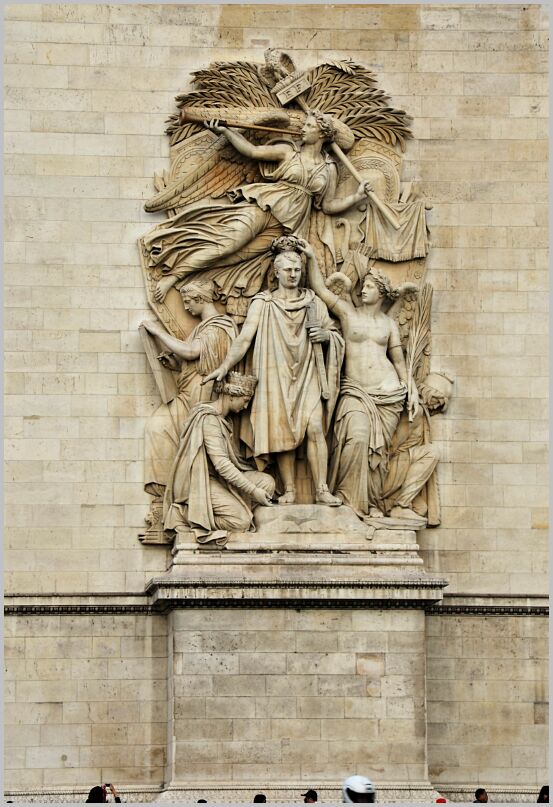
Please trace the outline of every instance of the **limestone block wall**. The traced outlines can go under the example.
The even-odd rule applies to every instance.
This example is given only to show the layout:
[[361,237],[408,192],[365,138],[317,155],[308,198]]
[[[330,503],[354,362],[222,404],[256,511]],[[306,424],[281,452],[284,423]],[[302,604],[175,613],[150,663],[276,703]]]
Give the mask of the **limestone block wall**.
[[[327,59],[353,58],[371,67],[393,103],[413,115],[415,139],[408,144],[402,178],[416,181],[430,204],[433,247],[428,259],[428,280],[434,285],[433,368],[452,372],[456,389],[447,414],[433,419],[435,437],[442,454],[439,470],[443,516],[441,528],[423,531],[420,540],[427,569],[450,579],[449,593],[520,597],[546,592],[547,508],[546,291],[548,282],[546,208],[548,18],[546,5],[320,6],[47,4],[8,5],[5,26],[5,533],[7,594],[136,593],[169,563],[167,549],[141,546],[136,538],[149,502],[142,489],[143,423],[160,402],[135,329],[148,313],[135,240],[157,220],[141,208],[153,189],[152,175],[168,167],[168,143],[162,132],[177,93],[187,88],[191,71],[218,59],[262,60],[266,46],[287,48],[302,69]],[[166,704],[165,663],[150,616],[58,616],[9,619],[7,705],[10,782],[14,788],[37,788],[104,779],[159,785],[163,779],[162,702]],[[423,708],[409,684],[413,671],[381,669],[381,654],[397,651],[376,641],[387,620],[369,629],[361,612],[351,611],[340,629],[306,631],[301,623],[283,622],[280,645],[250,648],[253,632],[177,621],[174,668],[188,688],[205,676],[206,691],[175,693],[175,724],[179,743],[196,742],[186,764],[202,766],[204,751],[225,751],[216,764],[238,780],[243,774],[239,743],[274,743],[279,725],[293,745],[307,709],[329,767],[355,698],[368,714],[361,719],[421,736],[410,710]],[[531,784],[543,781],[542,750],[545,739],[543,638],[529,634],[533,619],[462,619],[452,634],[452,617],[432,617],[427,660],[430,776],[441,784],[506,777],[509,764]],[[228,714],[210,721],[211,704],[227,695],[224,686],[245,686],[252,675],[253,741],[232,708],[240,694],[228,694]],[[231,653],[232,667],[201,672],[178,666]],[[281,740],[279,760],[306,774],[316,762],[300,749],[294,761]],[[393,748],[380,765],[388,773],[405,763],[409,777],[420,775],[420,759],[395,759]],[[248,668],[248,652],[269,654],[280,673]],[[379,691],[386,714],[369,714],[376,701],[368,682],[395,678]],[[198,709],[194,741],[183,736],[186,709]],[[363,684],[367,694],[340,690],[340,675]],[[359,619],[360,644],[343,651],[340,636],[354,634]],[[292,646],[309,660],[299,673],[292,664]],[[202,723],[216,726],[222,737],[201,737]],[[294,701],[289,713],[278,714],[279,697]],[[485,735],[502,749],[477,751]],[[276,643],[279,631],[264,627],[258,634]],[[498,738],[503,732],[513,740],[510,752]],[[339,666],[318,665],[326,652]],[[383,740],[377,733],[364,750]],[[279,695],[285,683],[293,694]]]
[[427,620],[427,692],[429,775],[438,790],[454,788],[451,783],[474,782],[474,786],[498,783],[506,786],[535,785],[536,793],[548,779],[548,686],[547,671],[548,649],[548,623],[543,617],[515,617],[429,616]]
[[162,617],[142,615],[102,615],[6,617],[5,622],[5,669],[4,718],[6,722],[4,757],[4,788],[40,790],[57,786],[82,788],[102,782],[117,782],[127,786],[163,783],[167,740],[167,648],[166,621]]
[[422,541],[427,568],[447,574],[453,590],[523,593],[545,585],[546,462],[546,302],[547,10],[540,5],[303,7],[299,6],[90,5],[20,4],[7,7],[5,90],[6,163],[5,297],[7,586],[14,591],[140,590],[152,571],[166,568],[165,549],[140,547],[135,540],[149,502],[141,487],[144,420],[159,401],[135,328],[148,314],[135,239],[157,220],[141,208],[151,194],[153,173],[168,166],[164,120],[174,109],[173,96],[188,86],[190,71],[217,59],[261,59],[268,44],[289,49],[301,68],[328,58],[354,58],[371,67],[394,104],[413,115],[415,139],[408,146],[402,178],[416,180],[431,205],[432,242],[428,278],[434,285],[434,365],[455,377],[455,394],[447,416],[434,418],[435,437],[441,449],[442,528],[425,532]]
[[174,775],[177,781],[238,783],[270,781],[339,782],[360,765],[378,781],[419,782],[426,780],[424,664],[424,614],[421,610],[386,611],[256,609],[186,609],[172,613],[174,699],[172,712],[175,752]]

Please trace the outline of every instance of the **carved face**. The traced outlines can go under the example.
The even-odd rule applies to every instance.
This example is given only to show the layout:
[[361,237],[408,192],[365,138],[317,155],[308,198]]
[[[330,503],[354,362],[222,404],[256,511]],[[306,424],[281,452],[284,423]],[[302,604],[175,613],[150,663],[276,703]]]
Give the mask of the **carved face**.
[[324,139],[323,135],[315,117],[311,116],[307,116],[307,117],[301,131],[302,138],[302,142],[308,144],[312,144]]
[[250,401],[250,396],[229,396],[229,405],[230,411],[237,413],[245,409],[248,405]]
[[361,294],[361,298],[363,303],[370,304],[377,302],[381,295],[379,290],[373,279],[369,276],[367,276],[363,284]]
[[279,254],[274,262],[274,267],[275,273],[279,286],[290,289],[298,288],[300,284],[302,271],[302,263],[301,256],[293,252],[287,252]]
[[185,294],[183,297],[183,303],[185,310],[189,312],[193,316],[200,316],[204,308],[206,301],[201,297],[190,294]]

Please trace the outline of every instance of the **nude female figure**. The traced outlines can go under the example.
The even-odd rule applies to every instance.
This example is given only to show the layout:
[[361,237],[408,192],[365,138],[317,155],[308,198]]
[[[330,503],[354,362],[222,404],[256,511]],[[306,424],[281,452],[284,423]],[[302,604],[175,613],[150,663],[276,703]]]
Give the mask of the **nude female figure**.
[[300,248],[306,255],[309,281],[312,289],[340,321],[345,342],[345,372],[342,377],[340,398],[336,409],[329,481],[331,490],[360,515],[382,516],[381,495],[387,468],[388,450],[405,402],[411,415],[417,414],[419,406],[418,393],[414,384],[408,391],[406,366],[397,323],[381,309],[386,296],[393,297],[393,290],[388,279],[378,272],[368,272],[361,293],[362,304],[356,308],[348,292],[341,298],[328,289],[324,281],[312,248],[306,241],[302,241]]

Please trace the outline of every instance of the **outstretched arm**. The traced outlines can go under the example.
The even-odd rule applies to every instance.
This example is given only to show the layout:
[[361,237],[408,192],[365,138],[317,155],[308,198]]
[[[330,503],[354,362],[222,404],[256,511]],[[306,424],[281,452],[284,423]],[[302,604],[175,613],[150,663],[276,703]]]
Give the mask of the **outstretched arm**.
[[240,133],[232,130],[221,124],[217,119],[205,122],[205,127],[217,134],[223,134],[236,150],[243,155],[251,159],[266,161],[280,162],[288,157],[292,148],[283,143],[267,146],[256,146],[251,143]]
[[148,332],[154,336],[163,346],[167,348],[178,357],[185,360],[190,361],[197,359],[200,354],[200,341],[196,339],[188,342],[177,339],[169,334],[158,321],[152,320],[145,320],[142,324]]
[[263,303],[261,300],[254,300],[251,304],[241,331],[238,337],[233,340],[225,359],[219,367],[204,378],[202,385],[214,380],[219,381],[223,379],[232,368],[243,358],[253,341],[258,326]]
[[327,288],[320,270],[316,256],[312,247],[305,239],[298,239],[298,247],[306,256],[308,277],[310,286],[315,293],[327,306],[327,307],[339,317],[347,314],[349,305],[347,301],[339,297]]

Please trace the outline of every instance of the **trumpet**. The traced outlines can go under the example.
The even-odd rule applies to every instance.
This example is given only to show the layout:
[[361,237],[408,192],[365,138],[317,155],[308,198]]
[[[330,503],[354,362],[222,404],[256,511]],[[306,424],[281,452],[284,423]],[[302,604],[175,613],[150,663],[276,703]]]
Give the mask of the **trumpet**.
[[[232,128],[238,128],[262,132],[270,132],[280,134],[285,134],[292,137],[300,137],[302,132],[289,128],[282,128],[273,126],[241,122],[242,121],[224,119],[217,117],[217,109],[207,110],[203,107],[201,112],[197,113],[189,107],[185,107],[180,112],[179,119],[181,124],[189,122],[204,123],[216,117],[221,126]],[[289,119],[286,113],[282,114],[279,110],[275,110],[275,114],[264,116],[268,118],[272,117],[277,122],[284,122]]]

